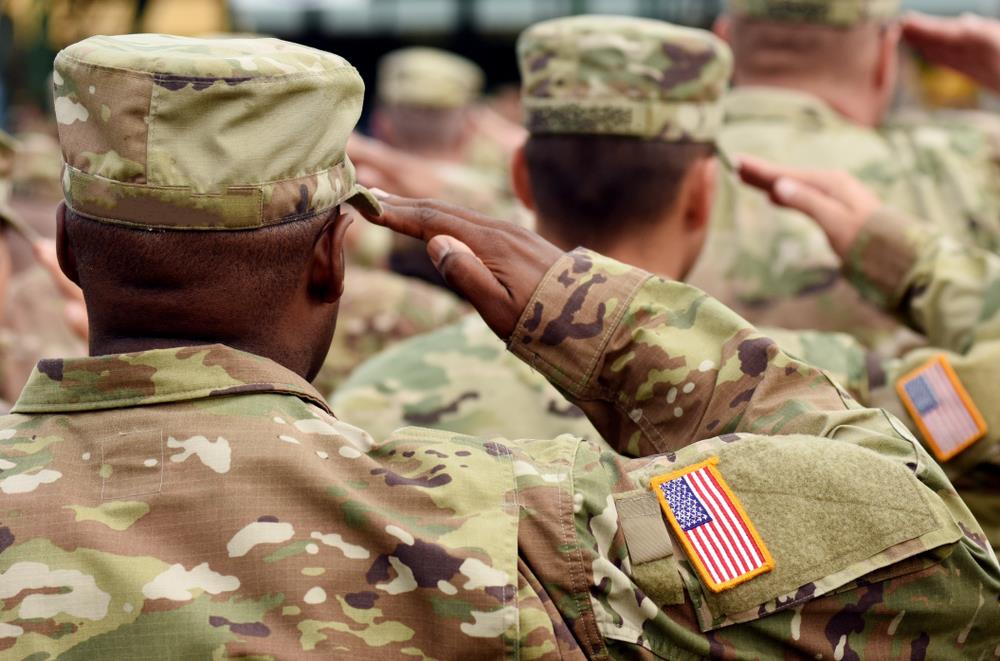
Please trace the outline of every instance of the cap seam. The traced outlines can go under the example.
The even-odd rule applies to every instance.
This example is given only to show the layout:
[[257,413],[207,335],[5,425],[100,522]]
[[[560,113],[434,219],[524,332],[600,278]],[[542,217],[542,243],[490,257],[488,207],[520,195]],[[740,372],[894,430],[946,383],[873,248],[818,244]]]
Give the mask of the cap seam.
[[[144,190],[168,190],[172,191],[183,190],[192,190],[192,186],[176,185],[165,185],[122,181],[87,172],[67,163],[67,167],[86,176],[118,185],[140,187]],[[251,189],[263,186],[279,184],[291,181],[324,175],[336,169],[344,166],[344,161],[321,170],[300,175],[253,183],[243,183],[226,186],[226,190],[234,189],[239,190]],[[193,193],[194,196],[212,196],[212,193]]]
[[[56,59],[57,63],[60,58],[69,60],[82,67],[96,69],[134,77],[153,78],[155,83],[156,76],[180,76],[180,74],[172,74],[168,72],[154,71],[145,71],[124,67],[118,67],[88,62],[70,54],[60,53]],[[262,82],[300,78],[320,77],[324,75],[337,74],[344,72],[358,73],[357,68],[349,64],[332,70],[325,70],[321,72],[300,72],[263,76],[249,77],[239,84],[248,84],[256,82]],[[223,80],[220,76],[182,76],[193,81],[212,81]]]

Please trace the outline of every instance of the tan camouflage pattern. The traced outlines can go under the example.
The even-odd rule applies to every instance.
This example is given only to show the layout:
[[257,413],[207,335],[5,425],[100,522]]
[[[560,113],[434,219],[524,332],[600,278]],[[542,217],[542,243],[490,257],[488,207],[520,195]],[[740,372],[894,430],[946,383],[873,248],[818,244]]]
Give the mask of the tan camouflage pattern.
[[[314,388],[275,363],[219,345],[40,363],[12,415],[0,419],[0,492],[9,515],[0,527],[0,644],[13,659],[42,653],[70,658],[394,657],[459,658],[666,658],[818,656],[822,658],[983,658],[995,652],[1000,566],[939,468],[889,416],[857,407],[818,372],[790,358],[709,297],[585,251],[561,258],[536,292],[510,343],[595,412],[604,405],[613,446],[662,447],[660,456],[631,460],[569,436],[543,441],[487,440],[412,427],[381,442],[332,416]],[[663,558],[658,575],[630,562],[614,498],[648,492],[648,477],[696,462],[708,454],[720,456],[720,469],[774,549],[777,570],[768,578],[722,595],[709,595],[682,556]],[[662,389],[678,379],[699,383],[685,398],[688,415],[676,416]],[[699,414],[719,429],[702,437]],[[739,415],[772,406],[773,416]],[[568,354],[592,359],[564,363]],[[814,556],[810,565],[796,547]]]
[[848,27],[865,22],[887,20],[897,15],[902,4],[901,0],[727,0],[727,10],[732,13],[765,20],[826,25],[837,27]]
[[505,345],[477,315],[470,315],[459,322],[397,344],[360,365],[336,391],[328,391],[331,407],[347,421],[367,430],[376,437],[384,437],[401,427],[418,426],[483,437],[505,436],[509,438],[548,437],[569,434],[597,443],[604,442],[581,410],[570,402],[537,371],[507,352]]
[[533,134],[610,134],[656,140],[714,142],[723,119],[719,101],[725,92],[732,69],[732,55],[728,47],[709,32],[676,26],[659,20],[614,16],[579,16],[539,22],[525,30],[519,38],[517,48],[527,129]]
[[239,230],[290,221],[329,210],[344,202],[378,210],[377,200],[355,182],[355,171],[345,152],[346,141],[360,116],[364,85],[358,73],[346,60],[335,55],[273,39],[198,39],[160,35],[92,36],[59,52],[54,63],[55,110],[64,160],[63,187],[67,205],[83,215],[111,223],[180,230]]
[[[899,358],[883,360],[847,334],[762,329],[784,352],[820,368],[862,404],[889,410],[922,441],[921,432],[896,394],[896,381],[943,352],[985,417],[989,428],[986,438],[942,466],[986,532],[994,549],[1000,549],[1000,482],[1000,410],[996,388],[1000,374],[1000,258],[990,252],[973,250],[888,211],[868,221],[847,271],[848,278],[872,301],[928,337],[932,347],[912,350]],[[546,435],[571,433],[600,444],[603,440],[584,415],[536,372],[503,352],[503,345],[476,316],[457,324],[402,343],[362,365],[332,398],[331,405],[351,422],[380,435],[411,424],[475,435],[527,436],[533,428]],[[685,394],[680,387],[667,392],[668,403]],[[506,414],[506,409],[518,411],[517,417]]]
[[[786,166],[848,170],[868,185],[887,204],[959,239],[993,251],[1000,245],[1000,177],[992,149],[981,133],[970,127],[907,126],[876,131],[851,123],[816,98],[797,92],[772,88],[737,88],[726,99],[727,122],[719,140],[724,151],[731,154],[748,153]],[[830,249],[826,236],[813,221],[796,212],[775,208],[763,194],[735,183],[730,177],[721,177],[705,249],[687,281],[707,291],[757,326],[849,333],[883,357],[892,357],[926,342],[891,315],[864,299],[841,274],[839,257]]]
[[456,321],[469,311],[468,306],[450,292],[438,287],[383,271],[353,266],[348,270],[344,294],[340,300],[337,329],[322,369],[312,384],[322,393],[334,393],[356,367],[402,340],[433,331]]
[[[477,315],[470,315],[459,322],[399,343],[358,366],[347,380],[327,397],[333,409],[351,423],[365,429],[377,437],[386,436],[402,426],[422,426],[481,437],[502,436],[513,438],[536,436],[552,437],[568,433],[598,444],[605,442],[586,416],[538,372],[505,351],[505,345]],[[868,353],[854,338],[842,334],[762,329],[784,351],[812,365],[819,366],[856,398],[868,392],[870,361]],[[683,387],[667,393],[668,403],[683,394]]]
[[925,364],[931,357],[944,353],[987,422],[987,436],[942,466],[986,532],[995,549],[1000,549],[1000,414],[997,386],[1000,381],[1000,256],[992,252],[972,248],[890,211],[884,211],[869,220],[857,242],[847,265],[847,275],[866,296],[887,309],[897,311],[908,324],[927,336],[932,347],[917,350],[882,365],[882,369],[871,376],[869,402],[892,412],[915,427],[895,393],[895,384],[901,377]]
[[486,76],[480,67],[468,59],[443,50],[426,47],[412,47],[391,52],[380,59],[377,74],[377,97],[382,104],[447,109],[463,108],[476,102],[482,93]]

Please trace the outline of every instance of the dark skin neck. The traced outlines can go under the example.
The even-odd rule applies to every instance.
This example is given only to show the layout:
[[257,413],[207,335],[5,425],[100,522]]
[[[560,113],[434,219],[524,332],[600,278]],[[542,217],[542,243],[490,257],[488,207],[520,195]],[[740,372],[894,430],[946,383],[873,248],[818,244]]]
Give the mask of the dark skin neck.
[[[317,218],[294,243],[288,247],[301,259],[301,267],[287,268],[288,276],[255,275],[256,266],[234,260],[233,273],[213,271],[214,279],[181,261],[174,270],[172,259],[140,261],[140,265],[150,264],[149,280],[143,282],[143,274],[132,275],[92,266],[80,269],[67,232],[64,209],[60,209],[57,225],[57,243],[60,265],[66,275],[83,288],[89,314],[90,355],[104,355],[213,344],[222,344],[272,360],[311,381],[322,366],[334,332],[344,278],[343,244],[350,221],[334,212],[328,219]],[[233,243],[213,236],[175,235],[169,243],[183,247],[187,241],[208,241],[219,250],[233,249]],[[74,232],[108,232],[90,221],[74,222]],[[143,241],[141,236],[122,234],[123,243]],[[249,240],[275,240],[263,233]],[[192,278],[202,285],[187,284]]]

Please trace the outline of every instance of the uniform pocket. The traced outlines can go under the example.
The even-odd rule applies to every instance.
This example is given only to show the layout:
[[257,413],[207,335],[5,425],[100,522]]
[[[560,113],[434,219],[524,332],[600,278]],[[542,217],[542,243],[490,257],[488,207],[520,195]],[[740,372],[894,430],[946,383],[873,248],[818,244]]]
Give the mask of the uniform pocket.
[[[707,631],[734,623],[755,620],[767,614],[837,590],[868,574],[879,579],[920,568],[924,564],[902,561],[958,540],[962,535],[940,499],[919,482],[910,470],[900,463],[864,448],[824,439],[790,436],[756,438],[725,444],[695,445],[677,454],[675,462],[649,464],[631,477],[646,484],[661,476],[677,473],[709,460],[723,481],[772,561],[767,569],[726,586],[713,581],[698,550],[683,540],[684,526],[697,525],[687,513],[681,526],[674,520],[670,531],[701,630]],[[703,554],[717,554],[718,550],[702,549]]]

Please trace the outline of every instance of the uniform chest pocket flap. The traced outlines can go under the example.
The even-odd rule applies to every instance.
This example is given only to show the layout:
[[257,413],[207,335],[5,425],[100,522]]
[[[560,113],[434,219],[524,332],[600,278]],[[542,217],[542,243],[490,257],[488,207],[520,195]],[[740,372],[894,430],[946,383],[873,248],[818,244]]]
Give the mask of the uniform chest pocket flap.
[[656,481],[657,475],[683,473],[685,466],[710,465],[755,534],[768,566],[727,584],[714,584],[707,565],[711,551],[705,549],[705,563],[696,558],[698,550],[681,539],[685,527],[698,524],[687,511],[670,525],[679,558],[685,561],[681,574],[696,607],[700,628],[706,631],[730,624],[758,619],[764,614],[838,590],[873,571],[881,579],[918,568],[901,561],[959,540],[961,532],[941,500],[904,465],[858,446],[812,438],[791,436],[749,439],[714,448],[709,455],[692,445],[692,453],[660,473],[650,472],[652,465],[642,470]]

